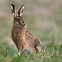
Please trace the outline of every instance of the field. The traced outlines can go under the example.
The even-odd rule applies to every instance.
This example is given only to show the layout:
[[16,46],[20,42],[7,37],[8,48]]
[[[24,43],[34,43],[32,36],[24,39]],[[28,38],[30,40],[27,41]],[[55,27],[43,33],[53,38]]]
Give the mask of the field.
[[[24,0],[26,1],[22,0],[21,1],[19,0],[3,0],[1,1],[0,2],[0,62],[62,62],[62,1],[60,0]],[[11,38],[11,31],[12,27],[13,19],[11,12],[10,5],[11,3],[15,4],[16,8],[16,11],[23,3],[25,4],[25,8],[23,14],[24,20],[28,29],[36,36],[41,40],[42,47],[42,51],[39,53],[40,52],[29,54],[31,55],[21,55],[20,57],[17,51],[16,47]]]

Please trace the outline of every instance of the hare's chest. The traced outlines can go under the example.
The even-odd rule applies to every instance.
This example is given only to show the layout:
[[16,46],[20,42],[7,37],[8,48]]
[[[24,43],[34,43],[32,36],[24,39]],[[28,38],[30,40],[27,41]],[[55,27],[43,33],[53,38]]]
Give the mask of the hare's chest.
[[12,37],[13,41],[20,41],[24,40],[25,36],[25,30],[23,29],[13,29],[12,32]]
[[19,30],[12,30],[12,37],[13,41],[19,41],[20,35],[20,34]]

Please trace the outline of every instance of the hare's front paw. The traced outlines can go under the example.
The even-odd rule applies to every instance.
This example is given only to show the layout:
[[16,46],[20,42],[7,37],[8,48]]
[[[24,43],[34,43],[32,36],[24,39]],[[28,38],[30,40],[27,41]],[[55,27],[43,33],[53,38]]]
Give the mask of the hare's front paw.
[[18,54],[21,55],[20,50],[19,50]]

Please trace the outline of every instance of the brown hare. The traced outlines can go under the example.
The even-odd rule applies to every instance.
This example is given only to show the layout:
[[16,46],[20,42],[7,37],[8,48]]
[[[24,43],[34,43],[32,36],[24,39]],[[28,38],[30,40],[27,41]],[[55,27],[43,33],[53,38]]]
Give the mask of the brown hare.
[[25,53],[30,54],[28,53],[36,52],[40,52],[41,50],[41,45],[39,40],[27,29],[24,21],[22,15],[24,7],[24,4],[22,5],[20,9],[19,9],[17,13],[15,11],[15,5],[11,4],[11,8],[14,19],[13,23],[12,32],[11,37],[12,35],[12,39],[16,46],[18,50],[18,51],[20,54]]

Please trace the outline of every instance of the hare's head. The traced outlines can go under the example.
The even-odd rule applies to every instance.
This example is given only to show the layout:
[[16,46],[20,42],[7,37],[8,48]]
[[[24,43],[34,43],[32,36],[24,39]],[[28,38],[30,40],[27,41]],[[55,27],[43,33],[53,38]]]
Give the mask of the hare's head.
[[17,13],[15,11],[15,5],[11,4],[11,8],[14,19],[13,25],[17,27],[24,27],[25,25],[25,23],[24,23],[22,15],[24,7],[24,4],[22,5],[20,9],[19,9]]

